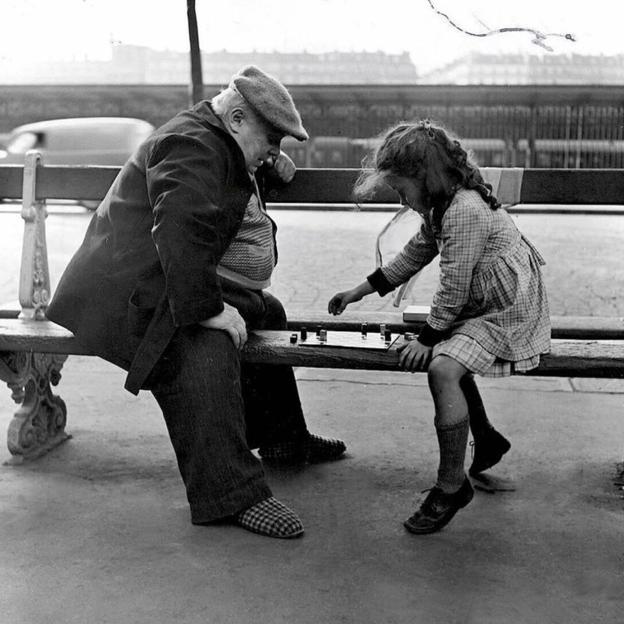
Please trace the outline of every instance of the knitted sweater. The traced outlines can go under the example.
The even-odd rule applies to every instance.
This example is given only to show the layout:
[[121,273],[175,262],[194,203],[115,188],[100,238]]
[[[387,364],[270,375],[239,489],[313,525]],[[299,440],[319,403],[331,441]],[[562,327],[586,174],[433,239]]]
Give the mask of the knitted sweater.
[[274,230],[274,223],[265,211],[259,198],[258,188],[256,184],[256,193],[252,194],[246,208],[242,223],[236,235],[225,252],[217,268],[217,274],[246,288],[260,290],[267,288],[270,284],[270,278],[276,262]]

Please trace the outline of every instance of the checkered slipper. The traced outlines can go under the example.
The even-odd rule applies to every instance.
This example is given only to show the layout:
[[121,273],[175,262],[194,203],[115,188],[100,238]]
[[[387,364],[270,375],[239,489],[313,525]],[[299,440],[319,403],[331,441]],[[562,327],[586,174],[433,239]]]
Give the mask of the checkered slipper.
[[266,536],[277,538],[294,538],[302,535],[304,531],[302,523],[294,512],[274,497],[270,497],[236,515],[234,519],[237,524],[246,530]]
[[263,459],[276,464],[293,464],[306,462],[317,463],[336,460],[340,458],[346,450],[346,444],[340,440],[325,438],[313,434],[309,434],[303,441],[278,443],[274,445],[259,448],[258,452]]

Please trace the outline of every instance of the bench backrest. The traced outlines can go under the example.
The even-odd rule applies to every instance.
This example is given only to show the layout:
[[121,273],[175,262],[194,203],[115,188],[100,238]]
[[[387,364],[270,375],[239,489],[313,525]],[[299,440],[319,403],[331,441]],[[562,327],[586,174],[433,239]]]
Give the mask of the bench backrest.
[[[624,169],[525,169],[521,171],[521,185],[518,200],[522,204],[587,205],[613,205],[624,204]],[[37,167],[35,197],[39,200],[51,199],[92,200],[102,199],[119,171],[119,167],[95,166],[49,166],[39,163]],[[313,203],[353,203],[351,191],[360,170],[355,169],[299,169],[292,183],[282,189],[273,191],[268,199],[272,202],[290,204]],[[23,198],[23,167],[16,165],[2,165],[0,169],[0,198],[17,200]],[[364,203],[397,203],[397,196],[390,189],[379,193]],[[486,172],[491,168],[482,168]]]

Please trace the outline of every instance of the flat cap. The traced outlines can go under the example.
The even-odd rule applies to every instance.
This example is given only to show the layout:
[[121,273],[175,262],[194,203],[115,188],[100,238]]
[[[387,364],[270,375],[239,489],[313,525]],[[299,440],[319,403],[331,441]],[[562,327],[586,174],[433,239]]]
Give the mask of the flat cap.
[[302,121],[289,92],[277,79],[265,73],[256,66],[250,65],[240,70],[238,74],[234,75],[231,81],[230,86],[240,93],[240,94],[259,116],[287,135],[292,136],[301,141],[307,140],[309,136],[303,126]]

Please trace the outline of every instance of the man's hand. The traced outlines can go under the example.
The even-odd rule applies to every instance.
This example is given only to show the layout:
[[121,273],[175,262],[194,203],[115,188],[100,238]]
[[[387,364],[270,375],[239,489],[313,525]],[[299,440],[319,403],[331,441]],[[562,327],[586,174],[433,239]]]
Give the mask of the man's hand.
[[200,325],[206,328],[222,330],[228,333],[237,349],[242,349],[247,340],[247,336],[246,325],[244,320],[236,308],[224,302],[224,310],[219,314],[204,321],[200,321]]
[[285,183],[291,182],[294,177],[296,170],[296,166],[290,157],[285,152],[281,151],[279,155],[275,160],[273,165],[273,169],[281,181]]
[[426,370],[431,358],[432,348],[424,345],[417,340],[413,340],[397,348],[400,354],[399,359],[399,365],[404,370],[413,372]]

